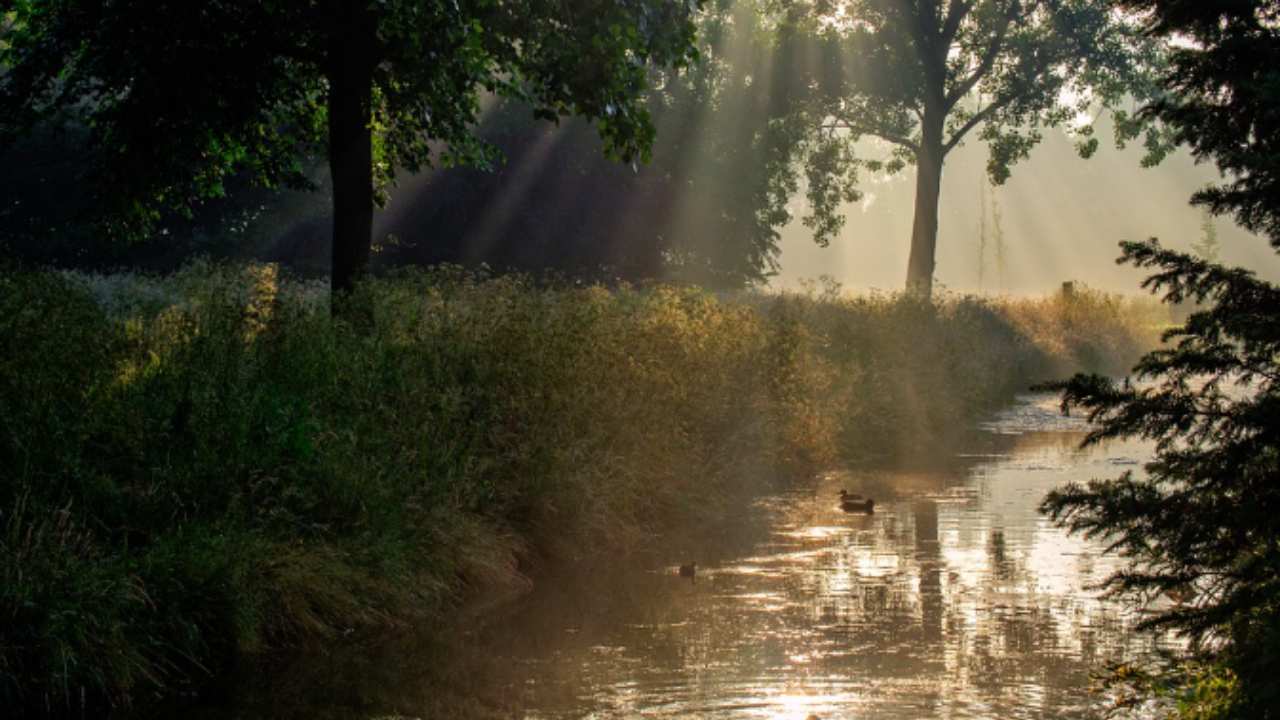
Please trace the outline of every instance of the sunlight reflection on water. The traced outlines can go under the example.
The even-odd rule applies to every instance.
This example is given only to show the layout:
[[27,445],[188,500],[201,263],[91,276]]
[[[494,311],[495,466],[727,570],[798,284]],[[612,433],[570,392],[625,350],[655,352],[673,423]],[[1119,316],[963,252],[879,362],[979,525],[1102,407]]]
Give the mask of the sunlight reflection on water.
[[[749,546],[710,562],[700,557],[697,581],[678,579],[672,566],[638,581],[611,582],[587,591],[599,595],[565,612],[554,598],[513,619],[511,627],[542,628],[506,643],[505,651],[527,677],[512,683],[529,718],[693,717],[698,718],[995,718],[1082,717],[1098,699],[1088,692],[1089,673],[1105,660],[1150,653],[1156,641],[1129,631],[1137,617],[1131,609],[1100,598],[1092,587],[1117,566],[1096,544],[1066,535],[1039,514],[1035,507],[1048,490],[1067,481],[1113,476],[1150,456],[1149,445],[1117,442],[1085,452],[1076,449],[1084,426],[1076,418],[1062,418],[1052,397],[1030,396],[982,426],[1000,441],[959,457],[949,471],[841,472],[827,474],[812,488],[765,499],[744,520],[768,529]],[[843,488],[877,498],[875,515],[843,514],[835,496]]]

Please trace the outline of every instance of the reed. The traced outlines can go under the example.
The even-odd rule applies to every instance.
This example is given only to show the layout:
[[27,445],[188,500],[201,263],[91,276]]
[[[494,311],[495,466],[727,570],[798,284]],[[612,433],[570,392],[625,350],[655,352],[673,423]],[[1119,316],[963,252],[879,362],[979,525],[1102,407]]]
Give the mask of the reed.
[[1146,340],[1126,312],[1112,304],[950,298],[928,305],[898,297],[747,293],[726,298],[686,287],[576,287],[441,268],[370,280],[349,300],[369,322],[358,328],[329,316],[324,287],[282,278],[274,267],[197,264],[166,278],[15,271],[0,275],[0,704],[44,715],[180,692],[205,681],[237,655],[441,622],[468,599],[526,583],[530,564],[570,561],[590,552],[629,553],[669,528],[727,518],[740,498],[827,467],[900,450],[912,438],[962,424],[1031,383],[1068,367],[1121,367]]

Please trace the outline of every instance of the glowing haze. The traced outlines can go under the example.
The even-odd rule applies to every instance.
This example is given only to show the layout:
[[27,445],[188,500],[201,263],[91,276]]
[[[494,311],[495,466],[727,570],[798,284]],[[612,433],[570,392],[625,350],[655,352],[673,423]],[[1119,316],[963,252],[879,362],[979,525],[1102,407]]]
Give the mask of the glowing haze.
[[[985,187],[986,147],[975,141],[953,151],[944,169],[935,278],[946,288],[958,291],[1036,293],[1052,290],[1068,279],[1099,289],[1134,293],[1144,273],[1114,264],[1118,241],[1158,237],[1166,246],[1186,250],[1202,236],[1203,212],[1188,203],[1191,193],[1218,178],[1213,166],[1196,165],[1187,153],[1180,151],[1152,170],[1140,167],[1142,148],[1115,149],[1104,145],[1091,160],[1079,159],[1066,135],[1052,130],[1028,160],[1014,167],[1011,180],[1000,188]],[[865,200],[847,208],[847,223],[839,239],[826,248],[817,247],[798,220],[783,230],[780,274],[771,283],[774,287],[796,288],[802,280],[828,275],[851,289],[901,290],[905,279],[911,228],[914,186],[912,167],[895,176],[864,182]],[[1249,267],[1271,281],[1280,279],[1280,259],[1264,240],[1239,228],[1228,217],[1213,218],[1224,263]],[[987,208],[985,262],[979,288],[979,243],[984,191]],[[1003,271],[998,267],[993,206],[997,209],[1003,233]],[[1100,127],[1099,137],[1109,137],[1110,129]]]

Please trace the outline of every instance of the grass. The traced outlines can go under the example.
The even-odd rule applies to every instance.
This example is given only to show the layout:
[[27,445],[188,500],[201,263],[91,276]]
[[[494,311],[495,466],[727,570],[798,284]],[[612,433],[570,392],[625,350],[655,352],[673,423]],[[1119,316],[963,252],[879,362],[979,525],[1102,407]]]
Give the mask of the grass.
[[222,266],[203,263],[166,278],[14,271],[0,277],[0,705],[39,715],[142,701],[197,689],[237,656],[446,621],[462,602],[527,583],[528,566],[637,549],[662,529],[714,521],[741,497],[830,466],[904,452],[923,437],[944,436],[1029,384],[1074,369],[1120,370],[1153,340],[1151,322],[1120,298],[1085,292],[1038,300],[948,298],[931,305],[899,297],[753,293],[721,298],[695,289],[544,286],[516,277],[484,277],[448,268],[369,281],[350,300],[371,323],[362,330],[329,317],[324,287],[282,279],[273,266]]

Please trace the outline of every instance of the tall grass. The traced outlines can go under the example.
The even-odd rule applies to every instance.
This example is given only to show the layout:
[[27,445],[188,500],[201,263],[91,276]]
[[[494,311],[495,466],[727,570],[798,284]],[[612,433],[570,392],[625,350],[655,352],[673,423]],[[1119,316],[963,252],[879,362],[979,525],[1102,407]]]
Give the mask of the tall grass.
[[369,322],[357,328],[329,316],[323,288],[281,279],[273,267],[196,265],[168,278],[13,272],[0,276],[0,706],[50,714],[104,702],[117,705],[197,685],[237,655],[415,624],[426,628],[481,591],[524,583],[523,564],[640,548],[665,527],[712,521],[739,497],[834,464],[891,454],[967,421],[1029,383],[1084,363],[1098,369],[1123,367],[1147,340],[1144,327],[1111,297],[1089,295],[1038,301],[951,299],[932,305],[900,298],[749,294],[728,299],[682,288],[546,287],[516,277],[482,277],[450,268],[367,282],[350,301]]

